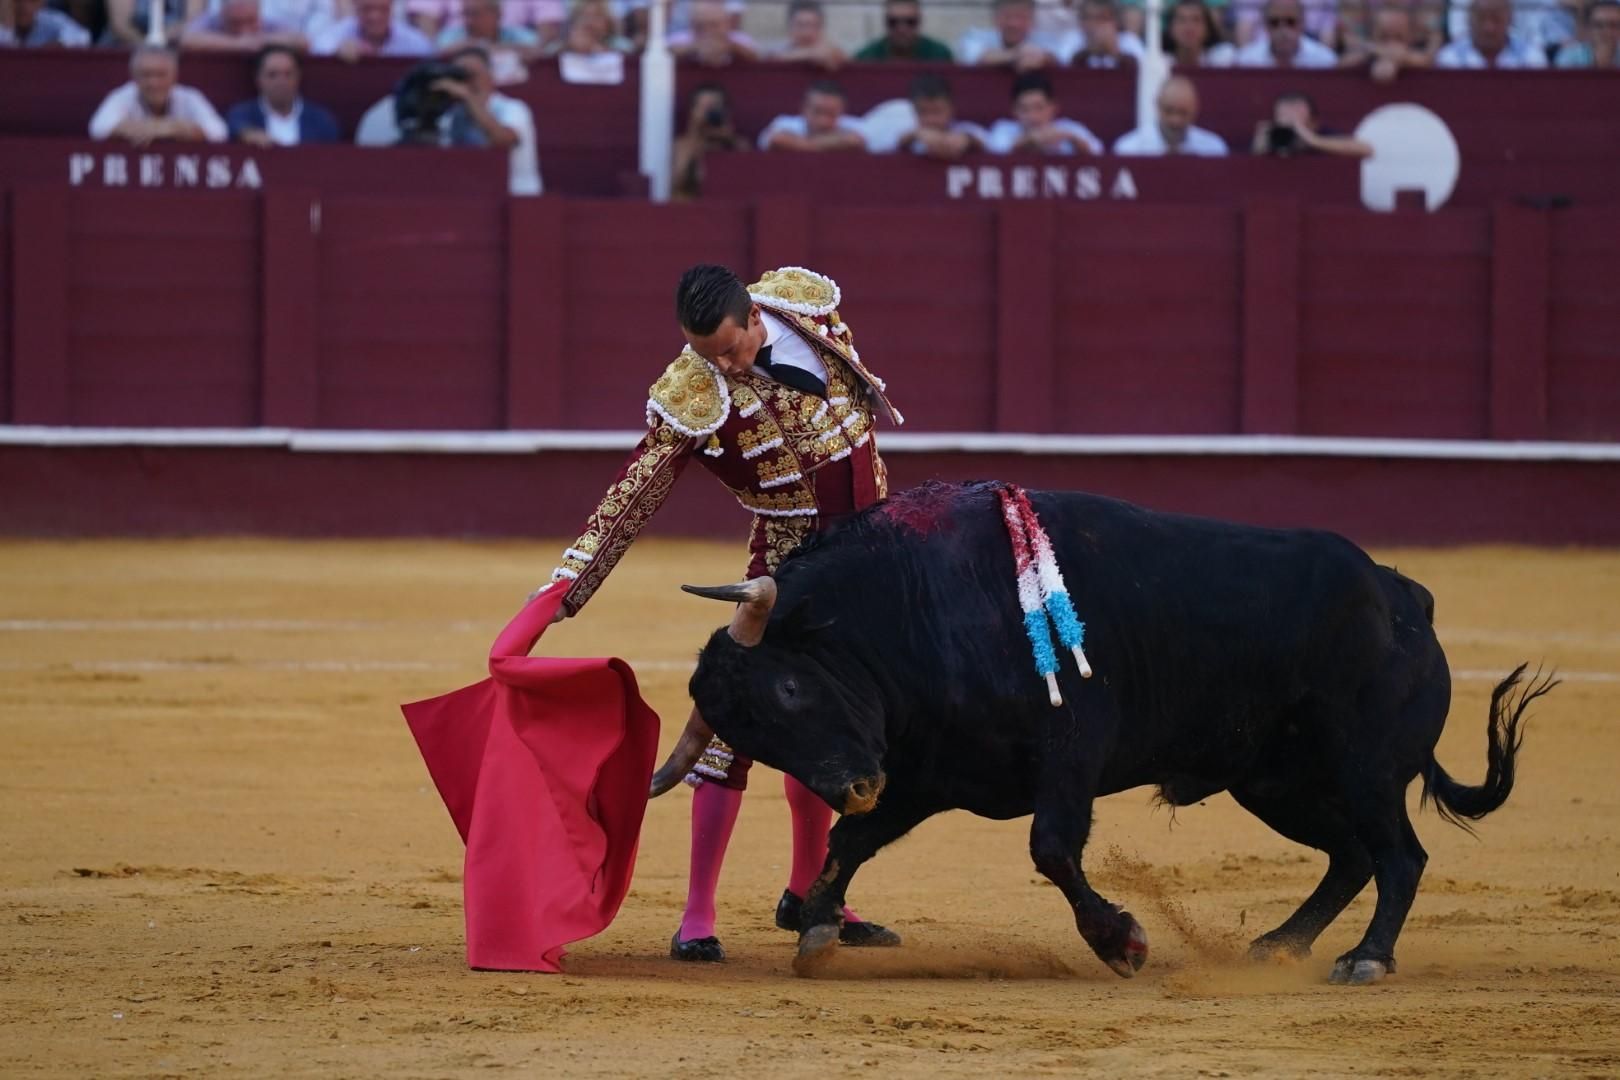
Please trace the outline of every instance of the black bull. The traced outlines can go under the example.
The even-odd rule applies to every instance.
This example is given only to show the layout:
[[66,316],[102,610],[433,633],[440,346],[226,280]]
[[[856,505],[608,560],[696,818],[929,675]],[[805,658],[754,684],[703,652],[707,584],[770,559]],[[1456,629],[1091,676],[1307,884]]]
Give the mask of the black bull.
[[733,624],[707,642],[689,687],[697,708],[683,743],[654,784],[658,791],[712,729],[739,751],[797,778],[844,815],[832,831],[828,860],[805,905],[796,970],[808,974],[835,946],[846,889],[864,861],[935,813],[960,808],[996,820],[1033,814],[1029,846],[1034,865],[1064,893],[1084,941],[1118,974],[1130,977],[1146,958],[1146,935],[1129,913],[1094,892],[1081,866],[1096,797],[1143,785],[1157,785],[1163,800],[1181,806],[1223,791],[1282,835],[1329,855],[1324,879],[1291,917],[1253,942],[1254,953],[1301,955],[1371,879],[1376,881],[1377,905],[1364,938],[1334,966],[1333,981],[1371,982],[1394,970],[1394,948],[1427,860],[1407,814],[1404,792],[1417,776],[1446,819],[1479,818],[1501,806],[1511,792],[1524,710],[1551,682],[1521,684],[1522,666],[1494,688],[1488,722],[1488,769],[1475,788],[1453,781],[1433,757],[1451,701],[1449,668],[1433,629],[1431,594],[1337,535],[1314,531],[1265,529],[1157,512],[1085,493],[1030,493],[1083,621],[1093,677],[1083,680],[1067,658],[1059,677],[1064,704],[1054,708],[1032,662],[995,485],[933,485],[900,494],[805,544],[771,580],[702,591],[722,599],[747,599]]

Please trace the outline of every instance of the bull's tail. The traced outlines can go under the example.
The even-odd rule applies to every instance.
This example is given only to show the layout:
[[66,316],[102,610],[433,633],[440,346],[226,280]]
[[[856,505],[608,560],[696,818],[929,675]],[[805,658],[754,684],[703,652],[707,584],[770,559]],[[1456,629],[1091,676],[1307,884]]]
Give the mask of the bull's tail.
[[1551,675],[1543,676],[1539,670],[1525,683],[1521,683],[1528,665],[1522,664],[1493,689],[1488,724],[1487,771],[1483,784],[1472,786],[1459,783],[1449,776],[1431,754],[1423,773],[1424,787],[1420,805],[1425,805],[1432,798],[1440,817],[1466,830],[1473,831],[1464,819],[1479,820],[1501,807],[1511,794],[1515,779],[1516,756],[1522,743],[1522,727],[1529,705],[1559,683]]

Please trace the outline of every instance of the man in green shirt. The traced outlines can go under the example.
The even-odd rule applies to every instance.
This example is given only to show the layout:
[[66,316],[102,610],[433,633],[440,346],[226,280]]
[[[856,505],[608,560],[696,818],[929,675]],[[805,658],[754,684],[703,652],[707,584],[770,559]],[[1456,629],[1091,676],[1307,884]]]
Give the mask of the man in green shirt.
[[921,9],[919,0],[885,0],[884,7],[886,34],[863,47],[855,56],[855,60],[873,62],[900,60],[914,61],[952,62],[953,56],[951,49],[942,42],[921,34]]

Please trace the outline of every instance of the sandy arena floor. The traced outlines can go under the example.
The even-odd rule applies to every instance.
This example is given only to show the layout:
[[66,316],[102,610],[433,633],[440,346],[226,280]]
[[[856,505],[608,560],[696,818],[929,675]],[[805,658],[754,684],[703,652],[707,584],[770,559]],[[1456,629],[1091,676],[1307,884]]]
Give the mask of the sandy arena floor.
[[[903,950],[839,956],[832,978],[805,982],[790,974],[793,939],[769,924],[786,872],[788,821],[777,775],[757,772],[722,886],[721,933],[733,957],[724,967],[682,967],[664,957],[684,896],[688,794],[684,789],[651,805],[634,889],[614,927],[573,950],[567,976],[474,975],[463,966],[458,840],[395,706],[478,679],[486,647],[561,544],[178,542],[172,543],[0,543],[0,1075],[474,1075],[498,1069],[579,1077],[715,1072],[740,1076],[843,1076],[869,1067],[885,1077],[1056,1074],[1199,1076],[1617,1076],[1620,1065],[1620,553],[1502,550],[1380,552],[1431,587],[1459,686],[1440,758],[1470,783],[1482,775],[1488,686],[1521,658],[1557,664],[1569,678],[1534,715],[1515,798],[1472,839],[1426,812],[1416,823],[1432,859],[1400,948],[1400,974],[1370,990],[1326,986],[1331,958],[1356,941],[1370,913],[1369,890],[1301,966],[1250,967],[1237,946],[1282,919],[1314,885],[1324,860],[1281,839],[1222,796],[1171,817],[1137,790],[1103,802],[1092,847],[1093,880],[1146,924],[1154,954],[1135,981],[1118,980],[1081,943],[1060,897],[1028,865],[1025,822],[992,823],[957,814],[935,819],[867,867],[852,895],[859,909],[906,934]],[[686,662],[719,618],[715,605],[676,592],[678,580],[729,580],[743,561],[730,546],[646,542],[581,617],[546,638],[551,653],[618,654],[634,662],[670,740],[685,709]]]

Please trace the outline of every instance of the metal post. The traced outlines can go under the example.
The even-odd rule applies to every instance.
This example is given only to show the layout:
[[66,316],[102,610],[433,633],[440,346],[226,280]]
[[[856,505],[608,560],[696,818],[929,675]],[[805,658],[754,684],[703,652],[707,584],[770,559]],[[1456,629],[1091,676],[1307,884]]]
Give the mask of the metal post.
[[149,25],[146,40],[147,44],[161,47],[166,44],[165,27],[165,0],[151,0],[148,9],[148,15]]
[[1170,65],[1163,49],[1162,34],[1163,0],[1145,0],[1145,53],[1138,70],[1136,125],[1139,130],[1149,128],[1157,124],[1155,99],[1160,88],[1169,74]]
[[664,0],[651,0],[648,9],[648,34],[641,61],[640,116],[640,171],[649,179],[651,198],[656,202],[667,202],[670,196],[675,99],[675,64],[667,44],[667,12]]

